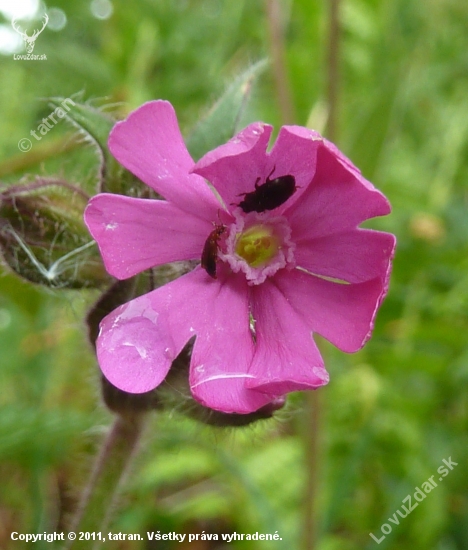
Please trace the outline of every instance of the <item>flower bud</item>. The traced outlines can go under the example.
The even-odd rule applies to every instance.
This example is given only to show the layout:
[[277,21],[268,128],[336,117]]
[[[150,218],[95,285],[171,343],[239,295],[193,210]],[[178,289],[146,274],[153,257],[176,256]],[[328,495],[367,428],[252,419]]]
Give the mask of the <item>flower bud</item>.
[[34,182],[28,184],[11,186],[0,193],[0,250],[5,263],[17,274],[31,282],[58,289],[97,288],[109,283],[111,279],[105,270],[95,242],[91,238],[83,221],[83,212],[89,198],[81,189],[64,181],[55,179],[36,178]]

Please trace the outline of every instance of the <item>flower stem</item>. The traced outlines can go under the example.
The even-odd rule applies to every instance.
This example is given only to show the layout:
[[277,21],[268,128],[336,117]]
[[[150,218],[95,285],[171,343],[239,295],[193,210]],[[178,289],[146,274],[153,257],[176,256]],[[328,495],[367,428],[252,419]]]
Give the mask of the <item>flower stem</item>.
[[[109,523],[116,504],[117,498],[129,471],[130,465],[138,450],[140,438],[144,423],[144,415],[139,413],[134,415],[117,415],[106,437],[96,460],[87,485],[83,492],[75,514],[70,523],[68,532],[97,532],[104,533]],[[96,550],[101,546],[101,540],[94,541],[94,545],[89,541],[81,541],[77,539],[70,541],[65,545],[65,550],[86,548]]]
[[283,25],[280,2],[277,0],[266,0],[267,19],[270,41],[270,46],[275,84],[281,116],[281,120],[282,124],[293,124],[295,121],[295,112],[290,83],[287,68],[284,38]]
[[304,422],[303,430],[305,447],[304,452],[306,464],[306,487],[304,499],[303,550],[312,550],[316,549],[318,536],[317,531],[317,501],[318,484],[320,465],[320,399],[321,395],[320,390],[316,391],[308,392],[306,396]]
[[[313,550],[317,547],[318,539],[317,501],[318,483],[320,476],[320,448],[321,402],[321,394],[319,390],[308,394],[306,400],[306,425],[304,431],[305,454],[307,475],[306,491],[304,502],[303,550]],[[328,26],[327,85],[327,95],[328,115],[326,135],[329,140],[336,142],[338,137],[338,112],[340,77],[339,64],[340,22],[339,16],[340,0],[327,0],[329,10],[328,15]]]
[[340,23],[339,16],[340,4],[340,0],[328,0],[329,8],[328,59],[327,60],[327,92],[328,118],[326,132],[326,137],[332,141],[336,141],[338,130],[338,102],[340,78],[339,61]]

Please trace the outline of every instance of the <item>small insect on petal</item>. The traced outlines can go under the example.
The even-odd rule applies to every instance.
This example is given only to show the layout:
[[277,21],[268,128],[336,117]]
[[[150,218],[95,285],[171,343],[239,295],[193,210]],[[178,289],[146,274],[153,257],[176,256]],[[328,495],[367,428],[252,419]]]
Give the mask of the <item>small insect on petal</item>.
[[237,205],[246,213],[254,211],[259,213],[268,210],[272,210],[280,206],[293,195],[297,188],[295,182],[294,176],[290,175],[281,176],[271,180],[270,177],[275,169],[274,167],[264,183],[260,185],[257,184],[261,178],[257,178],[255,185],[255,191],[244,194],[244,199]]
[[217,278],[216,272],[219,244],[219,240],[226,229],[225,225],[220,224],[215,226],[215,229],[210,234],[205,242],[201,258],[201,265],[213,279]]

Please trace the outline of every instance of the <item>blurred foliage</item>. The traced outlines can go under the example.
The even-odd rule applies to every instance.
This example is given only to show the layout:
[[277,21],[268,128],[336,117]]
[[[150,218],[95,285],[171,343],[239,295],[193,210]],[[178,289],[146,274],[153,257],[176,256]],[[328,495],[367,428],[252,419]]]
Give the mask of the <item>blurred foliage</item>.
[[[379,314],[373,338],[361,352],[348,356],[321,342],[331,376],[330,385],[322,390],[318,495],[318,550],[406,549],[465,550],[468,546],[468,117],[468,4],[461,0],[369,0],[341,0],[341,81],[339,113],[339,145],[389,198],[394,208],[391,216],[365,225],[396,233],[399,242],[389,294]],[[47,54],[47,61],[14,61],[12,53],[0,54],[0,178],[5,185],[31,180],[31,175],[64,179],[94,194],[101,160],[64,119],[39,141],[29,135],[52,110],[46,97],[82,97],[96,107],[111,103],[114,116],[122,116],[148,99],[163,98],[173,102],[185,135],[190,135],[200,118],[243,70],[271,54],[267,2],[240,0],[113,1],[113,14],[105,20],[93,17],[90,7],[107,3],[56,0],[53,8],[64,12],[67,24],[58,32],[49,27],[37,38],[34,54]],[[10,531],[31,532],[53,531],[71,510],[110,415],[98,403],[98,374],[91,348],[87,346],[83,318],[97,297],[96,291],[41,291],[4,271],[0,284],[0,548],[18,550],[22,543],[10,541]],[[279,532],[283,540],[273,543],[232,542],[232,548],[301,548],[302,502],[308,465],[304,458],[304,396],[296,394],[277,419],[235,431],[211,430],[174,413],[155,416],[121,508],[112,527],[113,532]],[[327,1],[287,0],[281,2],[286,62],[298,122],[323,130],[326,110]],[[261,119],[279,127],[281,120],[272,67],[265,69],[239,124]],[[368,535],[382,536],[380,526],[400,508],[403,499],[435,474],[438,487],[378,545]],[[176,546],[114,542],[111,548],[171,549]],[[439,483],[436,469],[451,456],[458,466]],[[32,151],[20,153],[17,142],[31,137]],[[222,548],[206,542],[200,549]],[[10,28],[9,17],[0,22]]]

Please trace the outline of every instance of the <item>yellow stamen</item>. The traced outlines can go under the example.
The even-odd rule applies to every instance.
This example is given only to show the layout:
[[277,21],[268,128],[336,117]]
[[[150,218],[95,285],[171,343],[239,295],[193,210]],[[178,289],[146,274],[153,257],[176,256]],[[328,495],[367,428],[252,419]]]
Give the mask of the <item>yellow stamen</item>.
[[237,255],[241,257],[252,267],[256,268],[268,263],[271,259],[275,257],[280,247],[278,239],[275,235],[272,227],[261,225],[254,225],[238,235],[235,250]]

